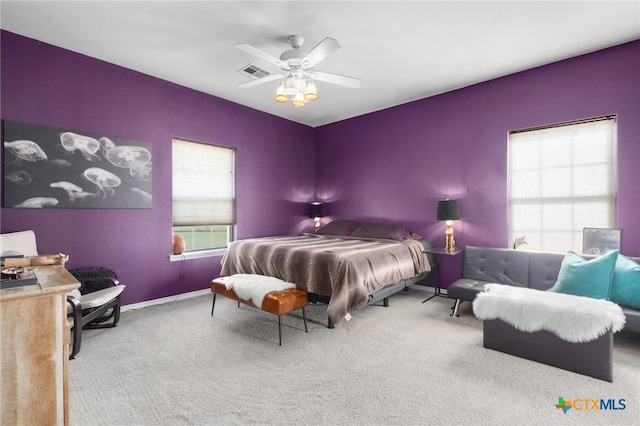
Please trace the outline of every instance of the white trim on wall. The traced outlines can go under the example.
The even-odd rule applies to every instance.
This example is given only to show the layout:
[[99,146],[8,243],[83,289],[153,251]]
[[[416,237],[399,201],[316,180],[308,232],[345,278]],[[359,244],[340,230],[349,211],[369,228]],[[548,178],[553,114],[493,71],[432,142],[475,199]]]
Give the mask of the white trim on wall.
[[125,312],[131,310],[140,309],[156,305],[164,304],[176,301],[181,300],[187,299],[211,293],[211,290],[209,288],[172,296],[156,299],[150,300],[128,305],[123,305],[121,308],[121,312]]
[[[121,312],[125,312],[129,310],[134,310],[162,304],[170,303],[175,301],[182,300],[205,295],[211,293],[211,291],[208,287],[207,289],[197,290],[192,292],[184,293],[177,295],[146,301],[128,305],[123,305],[121,308]],[[434,287],[419,285],[415,285],[410,288],[417,290],[427,292],[431,292]],[[446,294],[446,289],[443,289],[441,293]]]

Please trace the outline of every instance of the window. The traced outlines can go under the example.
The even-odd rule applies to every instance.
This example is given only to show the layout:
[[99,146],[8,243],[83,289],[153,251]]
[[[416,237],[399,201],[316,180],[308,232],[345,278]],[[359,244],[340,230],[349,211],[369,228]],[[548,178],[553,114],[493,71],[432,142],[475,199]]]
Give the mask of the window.
[[509,133],[508,204],[508,227],[509,247],[519,237],[525,237],[528,250],[563,252],[570,250],[580,253],[582,248],[583,227],[616,228],[615,137],[615,116],[601,118],[513,132]]
[[173,233],[182,235],[185,240],[185,251],[189,252],[225,248],[232,239],[235,216],[234,175],[235,149],[200,143],[192,142],[174,138],[172,142],[172,161]]

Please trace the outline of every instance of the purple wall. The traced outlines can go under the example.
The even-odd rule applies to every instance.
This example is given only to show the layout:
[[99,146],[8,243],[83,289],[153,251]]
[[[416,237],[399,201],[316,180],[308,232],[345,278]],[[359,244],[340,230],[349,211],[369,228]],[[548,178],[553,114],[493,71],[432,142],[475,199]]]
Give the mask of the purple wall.
[[123,296],[123,304],[129,304],[205,288],[220,269],[220,257],[170,263],[168,257],[171,250],[171,137],[177,137],[237,148],[237,226],[239,238],[295,233],[312,229],[312,221],[307,218],[306,204],[314,197],[314,129],[291,122],[161,80],[7,32],[1,31],[1,117],[5,119],[88,132],[152,143],[154,200],[152,209],[1,209],[0,233],[34,229],[40,253],[62,252],[71,255],[67,267],[104,266],[114,269],[127,288]]
[[[440,245],[444,245],[444,224],[435,221],[437,199],[459,198],[462,220],[454,224],[457,245],[507,246],[507,133],[512,130],[610,114],[618,114],[618,225],[623,233],[623,254],[640,257],[640,87],[640,40],[630,43],[497,79],[316,129],[317,174],[316,187],[318,198],[327,202],[329,213],[335,218],[349,218],[402,223]],[[445,271],[443,283],[446,287],[453,279],[456,272]]]
[[[640,41],[626,44],[323,127],[315,130],[142,74],[2,31],[1,117],[5,119],[78,130],[149,142],[154,146],[154,208],[149,210],[23,209],[1,209],[0,233],[34,228],[41,253],[63,252],[71,255],[68,267],[105,266],[115,269],[128,288],[123,296],[125,305],[208,287],[210,279],[220,272],[219,257],[170,263],[171,217],[171,136],[237,148],[238,238],[310,231],[312,223],[306,216],[306,203],[314,197],[314,185],[318,198],[327,202],[328,218],[354,218],[385,223],[402,223],[442,246],[445,226],[435,220],[437,200],[445,197],[460,198],[462,220],[455,224],[457,245],[507,246],[506,165],[507,131],[516,129],[609,114],[618,114],[618,223],[623,232],[623,253],[640,257],[640,101]],[[444,284],[449,284],[458,272],[460,257],[445,260]]]

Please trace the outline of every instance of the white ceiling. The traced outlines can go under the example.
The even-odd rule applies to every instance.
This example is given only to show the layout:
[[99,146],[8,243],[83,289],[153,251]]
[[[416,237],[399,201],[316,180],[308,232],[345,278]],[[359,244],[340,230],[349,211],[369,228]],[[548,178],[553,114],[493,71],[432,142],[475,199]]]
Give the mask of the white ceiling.
[[[42,1],[2,1],[0,7],[2,29],[128,68],[290,120],[315,127],[375,111],[640,38],[640,1],[547,1],[409,1],[297,1],[283,2],[261,1]],[[273,101],[278,81],[243,89],[236,86],[250,79],[236,71],[251,63],[273,73],[280,72],[277,67],[234,47],[234,43],[247,43],[276,57],[289,48],[287,37],[293,34],[303,35],[307,51],[327,37],[337,38],[342,47],[317,65],[314,69],[362,78],[362,85],[358,90],[318,81],[320,99],[300,109]]]

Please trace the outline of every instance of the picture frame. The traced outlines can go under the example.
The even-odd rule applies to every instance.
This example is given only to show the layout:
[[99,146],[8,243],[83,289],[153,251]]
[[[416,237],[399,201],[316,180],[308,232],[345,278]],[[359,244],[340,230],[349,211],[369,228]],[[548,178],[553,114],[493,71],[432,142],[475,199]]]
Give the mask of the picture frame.
[[150,143],[65,128],[57,128],[2,119],[3,152],[3,179],[2,206],[6,208],[112,208],[143,209],[152,208],[152,156]]
[[611,250],[620,249],[621,245],[621,230],[617,229],[603,228],[597,228],[585,227],[583,230],[583,254],[599,256]]

